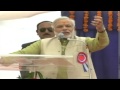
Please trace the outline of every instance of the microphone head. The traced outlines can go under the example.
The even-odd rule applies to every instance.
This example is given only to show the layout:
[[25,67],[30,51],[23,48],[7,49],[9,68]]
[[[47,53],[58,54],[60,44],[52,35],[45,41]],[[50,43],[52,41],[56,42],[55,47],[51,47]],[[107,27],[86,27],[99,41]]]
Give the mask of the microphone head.
[[58,39],[62,39],[66,37],[65,36],[62,32],[58,34]]

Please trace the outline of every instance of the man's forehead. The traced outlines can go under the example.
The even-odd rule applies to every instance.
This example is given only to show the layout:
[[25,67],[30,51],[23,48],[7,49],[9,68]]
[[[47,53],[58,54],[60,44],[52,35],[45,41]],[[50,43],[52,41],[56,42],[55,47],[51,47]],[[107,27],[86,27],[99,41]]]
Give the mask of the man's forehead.
[[60,20],[56,22],[56,25],[65,24],[71,24],[72,26],[72,22],[69,20]]
[[52,23],[50,22],[44,22],[40,24],[39,25],[39,26],[44,25],[52,25]]
[[69,22],[60,22],[62,23],[58,23],[54,26],[61,26],[68,25],[73,26],[73,24]]
[[65,23],[71,23],[71,21],[67,19],[61,19],[63,20],[59,20],[58,22]]
[[38,25],[39,29],[41,27],[52,26],[52,23],[48,22],[45,22]]

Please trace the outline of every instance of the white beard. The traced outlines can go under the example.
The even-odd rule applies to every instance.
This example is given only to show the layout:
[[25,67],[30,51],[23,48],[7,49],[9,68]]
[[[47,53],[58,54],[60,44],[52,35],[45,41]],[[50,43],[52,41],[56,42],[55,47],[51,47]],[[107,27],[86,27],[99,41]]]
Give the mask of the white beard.
[[[73,39],[76,34],[76,31],[74,30],[73,29],[72,33],[71,33],[68,35],[64,35],[65,38],[69,38]],[[54,31],[54,32],[57,38],[58,36],[59,38],[59,33],[58,33]]]

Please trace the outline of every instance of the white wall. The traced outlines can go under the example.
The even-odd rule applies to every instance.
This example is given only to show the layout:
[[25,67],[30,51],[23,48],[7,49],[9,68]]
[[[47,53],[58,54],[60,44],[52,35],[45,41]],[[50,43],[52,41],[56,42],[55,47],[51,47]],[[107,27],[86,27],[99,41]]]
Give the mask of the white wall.
[[[19,19],[13,20],[0,21],[0,54],[7,54],[15,51],[21,49],[21,45],[24,43],[30,42],[35,40],[39,39],[39,38],[36,33],[36,24],[44,20],[50,20],[52,21],[57,18],[61,16],[61,15],[60,11],[55,11],[57,12],[52,12],[41,14],[28,18]],[[10,78],[14,79],[20,75],[19,71],[4,71],[0,70],[0,79],[5,79],[3,78],[10,79]]]

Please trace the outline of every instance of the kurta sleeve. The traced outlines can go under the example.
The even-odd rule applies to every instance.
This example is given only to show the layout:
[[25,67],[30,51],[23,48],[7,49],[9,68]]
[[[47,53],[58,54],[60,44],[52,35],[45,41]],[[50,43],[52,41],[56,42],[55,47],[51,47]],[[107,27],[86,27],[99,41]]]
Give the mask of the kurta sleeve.
[[19,50],[15,52],[11,53],[12,54],[40,54],[41,47],[40,49],[41,45],[40,47],[41,43],[41,40],[37,41],[29,46],[21,50]]
[[86,40],[87,45],[90,52],[94,52],[105,48],[107,45],[108,47],[110,40],[109,42],[109,38],[107,32],[106,31],[102,33],[97,32],[96,37],[94,38],[87,37]]

